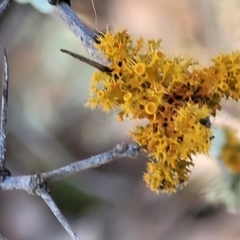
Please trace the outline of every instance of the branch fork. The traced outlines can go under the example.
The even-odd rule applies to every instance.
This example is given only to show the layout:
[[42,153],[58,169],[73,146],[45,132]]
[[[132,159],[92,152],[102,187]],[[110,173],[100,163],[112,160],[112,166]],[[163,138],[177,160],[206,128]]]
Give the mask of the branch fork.
[[[16,176],[11,176],[11,172],[6,167],[7,128],[8,96],[9,69],[6,50],[4,48],[3,67],[2,98],[2,101],[0,115],[0,191],[9,190],[24,190],[29,194],[41,197],[68,233],[73,240],[81,240],[72,229],[70,225],[61,212],[49,194],[48,183],[54,181],[62,179],[75,173],[89,169],[98,167],[102,165],[124,157],[135,158],[139,157],[140,153],[140,147],[136,144],[119,143],[111,150],[84,160],[79,161],[52,171],[42,173],[38,173],[34,175]],[[96,62],[90,60],[66,50],[61,50],[64,52],[74,57],[82,59],[89,64],[94,64],[100,67],[100,70],[111,71],[107,66],[108,60],[104,59],[95,47],[96,39],[95,40],[96,35],[92,32],[88,30],[78,18],[70,6],[70,0],[49,0],[50,4],[54,5],[57,13],[61,17],[71,30],[80,40],[88,52],[92,55]],[[0,15],[2,14],[13,1],[14,0],[3,0],[0,4]],[[0,233],[0,238],[6,239]]]

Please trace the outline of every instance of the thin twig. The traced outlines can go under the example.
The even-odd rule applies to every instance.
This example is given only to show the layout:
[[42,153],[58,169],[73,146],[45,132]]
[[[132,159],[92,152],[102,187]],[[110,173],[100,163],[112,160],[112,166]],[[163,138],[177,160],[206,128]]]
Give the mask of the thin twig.
[[12,177],[6,177],[4,181],[0,183],[0,190],[23,190],[31,194],[35,194],[35,191],[38,187],[39,182],[39,178],[45,183],[62,179],[68,176],[76,173],[82,171],[92,168],[95,168],[105,164],[124,157],[135,158],[139,157],[140,151],[140,147],[136,144],[131,144],[129,145],[125,143],[119,143],[116,147],[111,150],[84,160],[79,161],[58,169],[40,174],[34,175],[28,175]]
[[0,15],[12,4],[13,0],[3,0],[1,4],[0,2]]
[[37,195],[41,197],[48,206],[58,220],[71,237],[74,240],[80,240],[80,239],[77,235],[72,229],[70,225],[65,218],[53,200],[47,191],[43,188],[36,190]]
[[65,49],[60,49],[60,51],[69,55],[81,61],[103,72],[110,73],[113,71],[108,67],[101,64],[97,62],[83,56],[70,51]]
[[127,157],[135,158],[139,156],[140,149],[138,145],[136,144],[128,145],[125,143],[120,143],[113,149],[109,151],[92,157],[88,159],[76,162],[64,167],[54,170],[50,172],[42,173],[41,176],[45,182],[54,181],[55,181],[78,172],[93,168],[99,167],[101,165],[106,164],[120,158]]
[[79,161],[58,169],[40,174],[34,175],[28,175],[12,177],[8,177],[2,182],[0,182],[0,190],[23,190],[31,194],[35,194],[35,191],[38,187],[39,181],[36,179],[40,178],[46,183],[62,179],[68,176],[76,173],[82,171],[92,168],[95,168],[118,159],[126,157],[133,158],[137,158],[140,153],[140,147],[136,144],[131,144],[129,145],[125,143],[121,143],[111,150],[92,157],[91,158]]
[[0,235],[0,240],[6,240],[8,239],[1,234]]
[[61,2],[59,4],[55,5],[55,9],[58,15],[60,16],[70,29],[81,42],[83,46],[90,55],[92,55],[95,60],[100,63],[104,65],[106,65],[108,62],[100,53],[95,47],[96,40],[95,39],[95,34],[84,26],[84,25],[79,19],[75,13],[68,4]]
[[8,90],[9,74],[8,63],[6,50],[4,49],[3,69],[3,74],[2,93],[2,98],[1,111],[0,134],[0,167],[2,170],[5,169],[6,161],[6,149],[7,137],[6,139],[7,131],[7,123],[8,103]]
[[78,172],[86,170],[91,168],[95,168],[100,166],[111,162],[118,159],[125,158],[123,157],[135,158],[139,157],[140,151],[140,147],[136,144],[131,144],[129,145],[125,143],[119,143],[116,147],[111,150],[84,160],[79,161],[58,169],[52,171],[39,174],[32,175],[28,175],[12,177],[6,177],[4,181],[0,182],[0,190],[23,190],[31,194],[36,194],[36,190],[41,182],[47,183],[50,182],[62,179],[70,175],[72,175]]

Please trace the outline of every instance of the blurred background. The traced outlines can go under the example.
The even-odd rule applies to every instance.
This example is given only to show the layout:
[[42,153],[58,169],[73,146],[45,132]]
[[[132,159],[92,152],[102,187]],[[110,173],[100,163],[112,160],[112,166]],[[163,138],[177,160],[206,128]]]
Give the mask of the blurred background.
[[[9,108],[7,165],[14,175],[32,174],[53,169],[113,148],[120,141],[132,142],[127,133],[132,127],[132,122],[119,123],[115,114],[105,114],[98,110],[92,111],[84,106],[88,98],[89,83],[94,69],[60,52],[61,47],[89,57],[80,43],[54,12],[43,10],[49,14],[41,13],[29,4],[20,4],[15,2],[0,18],[0,52],[7,48],[10,72]],[[143,153],[140,159],[122,159],[102,167],[77,174],[63,181],[51,184],[50,188],[54,199],[82,240],[163,240],[207,240],[211,239],[226,240],[240,239],[239,215],[228,213],[222,206],[211,206],[204,201],[204,192],[218,171],[218,167],[215,161],[206,156],[197,156],[190,183],[186,187],[171,195],[161,193],[157,195],[145,187],[142,177],[147,159]],[[91,0],[72,0],[72,7],[89,27],[104,30],[107,26],[112,30],[127,28],[136,38],[140,36],[147,38],[161,38],[163,48],[166,53],[193,57],[199,60],[202,66],[208,64],[217,53],[240,49],[240,1],[234,0],[167,0],[121,0],[94,0],[97,16],[97,24]],[[41,199],[22,192],[0,192],[0,232],[10,240],[71,239],[67,234]],[[232,118],[238,119],[233,123],[239,126],[240,108],[239,104],[229,101],[223,103],[225,114],[217,116],[232,126]]]

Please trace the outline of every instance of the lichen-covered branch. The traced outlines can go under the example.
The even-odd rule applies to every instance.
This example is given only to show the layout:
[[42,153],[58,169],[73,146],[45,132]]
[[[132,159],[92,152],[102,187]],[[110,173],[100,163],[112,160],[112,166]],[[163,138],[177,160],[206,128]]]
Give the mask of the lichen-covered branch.
[[131,132],[134,141],[138,143],[148,154],[150,160],[147,164],[147,170],[143,177],[149,187],[154,191],[176,191],[178,187],[184,185],[188,182],[190,169],[193,165],[192,156],[199,154],[208,154],[211,148],[213,136],[210,117],[214,117],[221,108],[221,98],[240,100],[240,83],[239,79],[240,73],[239,65],[240,61],[240,54],[238,50],[227,54],[220,54],[212,60],[212,64],[202,69],[197,61],[193,59],[171,56],[164,53],[161,47],[161,40],[145,40],[141,37],[135,41],[128,32],[125,30],[114,33],[108,31],[98,38],[97,48],[104,54],[106,59],[112,59],[109,68],[113,70],[109,73],[98,71],[93,74],[90,90],[90,95],[87,105],[93,109],[98,107],[107,113],[115,108],[119,110],[118,117],[121,122],[128,119],[134,120],[145,119],[147,123],[137,125]]

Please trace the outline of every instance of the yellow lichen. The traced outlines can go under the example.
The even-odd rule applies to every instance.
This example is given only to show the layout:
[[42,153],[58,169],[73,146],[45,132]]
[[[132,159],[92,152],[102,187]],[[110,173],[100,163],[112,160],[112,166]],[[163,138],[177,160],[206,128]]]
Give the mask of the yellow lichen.
[[124,94],[123,99],[125,102],[129,101],[132,97],[132,93],[128,92]]
[[145,64],[141,63],[137,63],[134,68],[135,72],[139,75],[143,75],[145,72],[146,68]]
[[198,154],[205,154],[209,152],[212,138],[210,116],[215,116],[217,110],[221,109],[220,102],[221,98],[232,98],[236,100],[240,99],[240,53],[220,54],[214,59],[211,67],[200,68],[197,61],[188,58],[170,57],[161,52],[160,41],[149,40],[145,45],[142,37],[134,44],[129,34],[125,31],[112,34],[108,31],[99,37],[96,46],[110,62],[109,66],[112,73],[98,72],[93,75],[92,84],[90,91],[90,98],[87,104],[93,108],[98,106],[107,111],[116,108],[120,109],[119,118],[122,122],[126,118],[148,120],[148,124],[138,126],[130,133],[133,138],[148,154],[151,160],[147,165],[147,170],[143,177],[149,187],[154,191],[176,191],[178,186],[187,182],[189,169],[193,164],[191,156]]
[[154,102],[150,102],[146,104],[145,109],[146,113],[152,115],[153,113],[154,115],[157,109],[157,107],[155,103]]
[[226,127],[223,128],[226,136],[226,140],[224,145],[221,150],[221,156],[220,154],[221,159],[224,163],[228,170],[233,174],[239,174],[240,172],[240,142],[238,138],[237,138],[232,130]]

